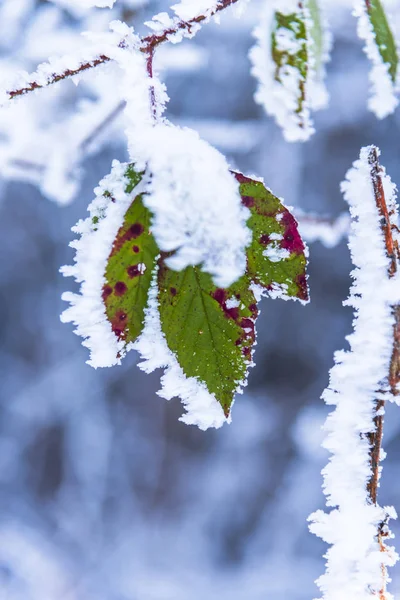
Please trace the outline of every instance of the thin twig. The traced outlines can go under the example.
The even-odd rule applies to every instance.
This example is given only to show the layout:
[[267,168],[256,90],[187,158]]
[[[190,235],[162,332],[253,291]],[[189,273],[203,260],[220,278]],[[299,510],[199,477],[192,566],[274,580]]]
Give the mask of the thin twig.
[[[385,241],[387,255],[390,260],[388,273],[390,279],[398,272],[400,256],[398,244],[393,235],[393,229],[397,226],[391,222],[392,213],[388,211],[381,174],[382,170],[380,166],[376,147],[371,147],[368,159],[371,170],[371,176],[376,204],[381,218],[381,226]],[[368,435],[371,446],[370,452],[372,473],[367,488],[372,503],[376,504],[379,480],[379,465],[383,432],[385,400],[379,398],[376,402],[376,414],[374,418],[375,430]],[[400,306],[394,306],[393,311],[395,322],[393,330],[393,349],[390,364],[388,380],[390,391],[393,395],[398,395],[397,386],[400,380]]]
[[[392,278],[397,272],[400,264],[400,253],[397,240],[393,236],[393,230],[398,227],[390,220],[394,215],[393,209],[389,210],[386,201],[381,173],[382,169],[379,163],[377,148],[372,146],[369,153],[368,159],[376,204],[381,219],[380,223],[385,242],[386,252],[390,262],[388,269],[388,277]],[[384,392],[380,391],[381,398],[376,400],[375,405],[374,430],[367,435],[370,445],[370,453],[371,475],[367,485],[367,489],[371,503],[377,505],[377,499],[380,473],[379,467],[383,434],[385,401],[382,396]],[[398,395],[397,386],[400,380],[400,306],[396,305],[392,308],[395,322],[393,328],[393,346],[388,377],[389,390],[391,394]],[[386,553],[385,539],[387,535],[386,520],[378,525],[377,538],[381,551]],[[382,563],[382,587],[379,593],[380,600],[386,600],[386,586],[387,576],[386,567]]]
[[[208,19],[232,5],[238,2],[238,0],[220,0],[213,11],[206,15],[199,15],[187,21],[178,21],[175,26],[164,30],[161,33],[148,35],[142,38],[139,47],[142,52],[148,55],[152,54],[156,47],[167,41],[175,34],[181,31],[185,31],[195,36],[197,25]],[[111,61],[111,58],[103,54],[90,61],[85,62],[75,69],[67,69],[58,73],[53,73],[44,84],[33,80],[23,87],[13,90],[7,91],[8,98],[13,99],[17,97],[25,95],[33,91],[44,88],[60,81],[64,80]],[[119,45],[123,48],[123,42]]]
[[105,55],[101,55],[92,61],[85,62],[75,69],[67,69],[60,73],[54,73],[45,84],[40,84],[35,81],[29,83],[24,87],[14,90],[9,91],[7,92],[9,99],[13,99],[31,92],[48,86],[68,78],[79,74],[93,68],[110,61],[111,59]]

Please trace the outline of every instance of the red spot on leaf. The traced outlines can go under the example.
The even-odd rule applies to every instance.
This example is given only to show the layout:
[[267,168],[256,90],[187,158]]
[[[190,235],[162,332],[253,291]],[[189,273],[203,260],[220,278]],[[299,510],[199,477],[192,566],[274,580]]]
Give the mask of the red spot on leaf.
[[134,245],[132,249],[134,251],[132,252],[139,253],[140,249],[137,245]]
[[176,296],[177,292],[177,289],[174,287],[170,287],[170,292],[172,296]]
[[244,331],[245,338],[250,339],[255,342],[255,325],[253,321],[249,318],[242,318],[240,322],[240,325]]
[[270,241],[270,236],[266,234],[262,234],[259,239],[259,243],[263,245],[268,245]]
[[125,329],[127,326],[127,315],[123,310],[118,310],[114,316],[111,320],[111,325],[113,333],[120,339],[125,338]]
[[251,179],[245,176],[241,173],[236,172],[232,172],[236,179],[240,184],[247,183],[253,183],[255,182]]
[[117,236],[114,242],[111,254],[111,256],[118,252],[123,246],[127,242],[137,238],[143,233],[144,229],[143,225],[140,223],[135,223],[131,225],[127,231],[123,232],[123,226],[119,231]]
[[258,309],[257,304],[251,304],[249,307],[250,312],[252,313],[252,317],[255,318],[258,314]]
[[221,288],[219,288],[211,295],[220,305],[224,313],[227,318],[231,318],[236,321],[239,316],[239,311],[238,307],[228,308],[226,304],[227,298],[227,291]]
[[255,201],[254,197],[250,196],[241,196],[242,202],[242,204],[248,208],[253,207],[255,203]]
[[133,278],[141,275],[142,273],[140,270],[139,265],[132,265],[127,268],[128,277]]
[[295,282],[298,286],[299,290],[297,295],[299,299],[306,301],[309,299],[308,292],[307,279],[305,274],[300,274],[295,278]]
[[138,237],[143,233],[144,229],[143,225],[139,223],[135,223],[130,227],[128,231],[132,238],[134,238],[134,239]]
[[304,244],[299,233],[297,223],[295,219],[289,212],[290,211],[285,211],[281,219],[280,223],[284,228],[283,239],[280,243],[281,248],[283,248],[287,250],[291,253],[301,254],[304,253]]
[[251,358],[251,347],[247,346],[242,349],[243,356],[244,355],[249,361]]
[[124,295],[126,293],[127,289],[127,287],[125,283],[121,281],[119,281],[115,284],[114,289],[115,295],[120,296]]
[[226,292],[224,289],[220,288],[218,288],[212,295],[215,300],[222,306],[224,303],[225,305],[226,297]]
[[105,285],[104,287],[103,285],[102,298],[104,302],[108,297],[109,297],[112,292],[113,291],[111,286]]

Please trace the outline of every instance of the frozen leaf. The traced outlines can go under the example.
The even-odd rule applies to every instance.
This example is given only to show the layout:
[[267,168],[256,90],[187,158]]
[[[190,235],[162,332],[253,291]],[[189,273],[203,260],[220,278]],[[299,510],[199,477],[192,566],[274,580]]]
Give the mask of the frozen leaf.
[[197,260],[179,271],[173,259],[178,249],[161,252],[154,233],[154,213],[148,206],[152,190],[153,173],[136,171],[134,165],[120,164],[115,160],[111,174],[102,181],[96,191],[96,198],[89,208],[91,216],[74,228],[82,237],[73,244],[77,250],[76,266],[63,268],[64,275],[74,275],[81,283],[81,294],[68,294],[63,297],[72,304],[62,317],[77,324],[76,332],[86,338],[84,343],[92,350],[90,363],[94,366],[108,366],[119,362],[128,349],[137,349],[143,360],[139,366],[148,373],[160,367],[165,369],[159,394],[166,398],[181,397],[187,411],[182,420],[203,428],[221,426],[229,416],[234,397],[245,385],[255,346],[255,323],[258,312],[257,303],[264,294],[285,299],[292,298],[305,302],[308,298],[305,270],[306,266],[305,248],[297,229],[297,223],[282,203],[260,182],[230,171],[228,175],[239,198],[241,208],[247,215],[250,234],[245,256],[246,272],[232,284],[221,287]]
[[379,50],[383,63],[389,65],[389,73],[393,83],[395,83],[396,79],[398,64],[398,55],[395,41],[392,30],[389,25],[387,16],[380,0],[370,0],[365,2],[368,14],[375,36],[375,42]]
[[260,183],[235,172],[240,189],[243,204],[250,209],[251,215],[248,225],[252,232],[252,241],[247,251],[247,274],[226,289],[215,286],[210,276],[196,267],[188,267],[182,272],[173,271],[166,266],[167,254],[161,257],[158,278],[161,328],[169,348],[174,353],[186,377],[194,377],[204,384],[222,406],[225,416],[229,415],[234,396],[245,385],[248,369],[252,364],[252,352],[255,341],[255,321],[258,314],[256,293],[268,292],[274,297],[291,297],[306,301],[308,297],[305,270],[306,265],[305,248],[298,232],[296,221],[278,199]]
[[206,384],[208,391],[214,394],[228,416],[235,392],[239,389],[246,377],[247,369],[251,361],[251,352],[255,337],[255,326],[254,321],[258,311],[255,297],[250,288],[250,283],[245,275],[228,289],[218,288],[214,285],[210,276],[196,267],[188,267],[183,271],[177,272],[167,268],[162,260],[159,272],[159,306],[162,330],[165,336],[169,349],[175,354],[182,369],[187,377],[195,377]]
[[[108,261],[105,274],[105,283],[103,289],[103,298],[106,308],[107,317],[116,336],[127,344],[135,340],[141,333],[144,321],[144,311],[147,304],[153,271],[159,251],[150,230],[151,213],[143,204],[143,194],[135,197],[125,216],[125,220],[116,237]],[[130,165],[125,173],[130,182],[125,192],[130,194],[141,178],[134,170]]]
[[295,111],[299,117],[300,126],[304,128],[303,116],[305,97],[305,84],[307,75],[308,51],[306,37],[306,28],[302,11],[286,14],[277,11],[274,16],[274,21],[271,40],[272,52],[272,57],[275,64],[275,80],[284,86],[289,77],[296,88],[292,90],[296,95],[296,102]]
[[311,110],[318,110],[326,106],[328,97],[324,82],[325,72],[325,63],[329,57],[331,35],[327,29],[317,0],[306,0],[302,3],[295,0],[270,0],[266,3],[263,18],[254,33],[257,42],[250,52],[250,57],[253,64],[252,72],[258,80],[258,86],[255,96],[256,101],[264,107],[267,113],[273,116],[282,129],[285,137],[288,141],[307,141],[314,131],[311,115]]
[[360,38],[365,41],[364,50],[370,61],[372,66],[369,76],[371,87],[371,92],[368,104],[369,109],[373,111],[378,118],[383,118],[392,113],[398,104],[398,99],[396,94],[397,88],[398,54],[394,32],[392,28],[393,19],[390,24],[381,0],[355,0],[354,14],[358,19],[357,31]]
[[296,298],[302,301],[308,301],[308,291],[306,279],[306,253],[305,246],[300,236],[296,220],[277,197],[259,181],[251,179],[239,173],[235,173],[235,177],[240,184],[240,192],[243,204],[250,209],[251,216],[247,224],[252,232],[252,241],[247,251],[247,272],[253,282],[260,285],[271,292],[281,290],[283,296]]

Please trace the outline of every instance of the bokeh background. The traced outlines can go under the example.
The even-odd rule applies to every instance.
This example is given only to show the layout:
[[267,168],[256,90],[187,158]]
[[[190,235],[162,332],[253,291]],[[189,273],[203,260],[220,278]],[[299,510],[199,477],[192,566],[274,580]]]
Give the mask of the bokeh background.
[[[0,595],[1,600],[311,600],[319,594],[313,581],[323,572],[325,544],[307,532],[307,515],[324,504],[320,473],[328,454],[320,448],[321,426],[328,411],[319,397],[327,384],[334,350],[346,347],[345,335],[351,332],[351,311],[341,306],[348,293],[351,266],[346,241],[331,249],[318,242],[310,246],[310,280],[312,301],[308,306],[276,300],[263,300],[255,364],[245,394],[237,398],[231,426],[205,432],[178,422],[182,409],[178,400],[167,402],[157,396],[159,373],[148,376],[137,370],[134,352],[127,356],[120,367],[96,371],[84,363],[89,356],[70,326],[61,324],[59,316],[64,307],[60,295],[75,284],[60,277],[59,266],[72,263],[71,226],[85,214],[94,186],[109,171],[112,158],[127,159],[121,114],[93,137],[96,124],[118,103],[116,73],[110,65],[89,76],[77,87],[70,81],[18,101],[13,107],[0,111]],[[368,67],[347,0],[332,2],[328,14],[336,38],[328,68],[329,108],[316,115],[317,132],[307,144],[287,144],[276,126],[253,101],[255,82],[249,73],[248,51],[263,0],[252,0],[240,20],[224,14],[219,25],[210,23],[194,39],[160,51],[157,61],[170,95],[168,116],[174,123],[191,126],[228,156],[233,167],[264,177],[267,184],[290,205],[335,218],[346,208],[338,186],[362,145],[374,143],[382,149],[382,160],[394,180],[400,182],[400,111],[380,123],[367,109]],[[0,78],[20,69],[33,70],[38,62],[78,46],[81,30],[106,30],[111,15],[109,9],[72,10],[67,1],[0,0]],[[400,411],[389,406],[385,427],[385,459],[380,504],[392,504],[400,511]],[[140,32],[146,18],[170,5],[164,0],[117,0],[112,18],[124,18]],[[400,569],[394,567],[392,591],[400,590]],[[400,10],[395,0],[391,4],[394,23]]]

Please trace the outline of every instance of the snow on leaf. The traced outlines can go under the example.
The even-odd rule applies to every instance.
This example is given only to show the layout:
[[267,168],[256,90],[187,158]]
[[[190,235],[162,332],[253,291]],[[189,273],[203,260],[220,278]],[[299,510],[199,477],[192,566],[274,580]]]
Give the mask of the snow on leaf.
[[152,175],[149,184],[149,192],[144,199],[145,204],[153,214],[152,231],[160,249],[165,252],[174,251],[168,259],[168,266],[176,270],[181,270],[190,265],[202,265],[202,269],[211,274],[216,284],[220,286],[229,286],[244,274],[246,266],[245,249],[250,240],[250,233],[246,225],[249,214],[246,208],[242,205],[236,182],[232,177],[225,157],[208,143],[201,139],[195,131],[162,123],[151,128],[141,140],[140,150]]
[[[251,235],[245,257],[246,272],[231,285],[222,288],[197,260],[177,270],[173,260],[177,250],[164,251],[159,247],[154,230],[154,213],[148,206],[153,187],[154,173],[137,172],[133,165],[122,165],[116,162],[110,176],[104,179],[90,208],[91,217],[74,228],[82,238],[73,244],[77,248],[76,266],[63,268],[64,275],[73,275],[82,283],[80,293],[63,295],[73,305],[62,314],[65,321],[73,321],[77,326],[76,332],[86,338],[85,344],[91,349],[91,365],[108,366],[119,362],[125,352],[132,348],[138,350],[143,360],[139,365],[146,373],[160,367],[165,369],[160,394],[166,398],[181,397],[187,411],[182,420],[205,429],[210,426],[219,427],[228,419],[235,394],[241,391],[246,382],[255,344],[255,321],[258,314],[257,302],[263,294],[277,297],[307,300],[305,248],[298,233],[296,222],[281,202],[258,181],[227,171],[246,214]],[[102,334],[107,348],[102,348]]]
[[274,117],[282,129],[285,137],[289,141],[306,141],[314,131],[311,118],[311,110],[318,110],[326,105],[328,97],[323,81],[324,77],[324,64],[328,58],[328,52],[330,44],[330,37],[323,25],[323,20],[317,0],[307,0],[300,2],[293,0],[273,0],[266,4],[264,17],[254,33],[257,43],[250,53],[253,66],[252,71],[259,83],[255,98],[258,103],[264,106],[267,113]]
[[255,327],[254,320],[258,312],[255,297],[250,288],[250,283],[246,275],[228,289],[217,288],[209,275],[203,272],[197,267],[188,267],[183,271],[177,272],[167,268],[165,262],[161,260],[158,282],[159,286],[159,307],[162,330],[170,350],[175,354],[182,369],[187,377],[195,377],[206,385],[209,393],[214,394],[224,411],[224,415],[228,418],[235,393],[239,390],[246,378],[247,369],[251,362],[252,347],[255,340]]
[[304,302],[308,301],[308,290],[306,278],[306,248],[299,233],[296,220],[277,197],[259,181],[251,179],[239,173],[235,173],[243,203],[249,208],[251,215],[248,225],[252,232],[252,241],[247,250],[247,271],[253,282],[270,291],[275,292],[280,289],[283,297],[298,299]]
[[280,201],[261,182],[252,180],[239,173],[233,173],[238,183],[243,205],[249,208],[251,214],[248,225],[252,232],[252,241],[247,250],[247,274],[226,289],[216,286],[208,275],[196,267],[187,267],[184,271],[176,272],[168,268],[168,255],[161,256],[158,276],[160,321],[162,332],[169,348],[177,358],[185,377],[193,377],[200,381],[222,406],[225,416],[229,416],[235,393],[239,392],[246,383],[248,370],[252,364],[252,354],[255,342],[255,322],[258,314],[257,303],[263,293],[267,293],[274,298],[278,297],[299,299],[304,302],[308,300],[308,293],[305,270],[306,266],[305,248],[297,229],[297,223]]
[[[60,318],[65,322],[73,322],[76,326],[75,332],[84,338],[83,344],[90,349],[90,359],[88,363],[95,367],[111,366],[118,363],[125,351],[126,343],[122,335],[115,336],[115,328],[109,320],[115,318],[115,292],[122,287],[116,277],[122,276],[121,270],[123,262],[111,257],[112,264],[116,271],[114,275],[107,267],[117,240],[121,241],[121,225],[126,224],[125,216],[128,211],[126,219],[142,217],[140,200],[132,209],[132,201],[135,196],[139,199],[146,186],[141,174],[135,173],[132,167],[114,161],[110,175],[104,178],[95,191],[96,197],[89,207],[90,216],[84,221],[80,221],[72,230],[81,237],[70,244],[76,251],[74,266],[64,266],[60,271],[66,276],[73,276],[80,285],[80,294],[65,292],[62,298],[72,305],[64,311]],[[148,248],[146,253],[142,253],[141,264],[149,265],[151,252]],[[104,303],[111,282],[113,295]],[[129,323],[131,324],[134,309],[129,310]],[[136,320],[140,321],[140,309],[135,314]],[[132,338],[134,329],[130,324],[129,334]],[[138,290],[135,299],[139,298]],[[136,332],[140,328],[137,323]],[[132,255],[132,265],[135,259]],[[122,244],[123,252],[126,247]]]
[[398,66],[399,58],[394,33],[390,24],[381,0],[356,0],[353,14],[358,18],[358,36],[366,42],[364,50],[373,65],[370,73],[371,91],[371,96],[368,103],[370,110],[374,112],[378,118],[383,118],[392,113],[398,104],[398,100],[395,95],[398,72]]
[[[126,213],[124,222],[117,234],[108,261],[105,273],[105,283],[103,287],[103,298],[106,308],[106,314],[115,335],[127,345],[138,337],[143,329],[145,308],[148,301],[148,295],[156,260],[159,250],[150,231],[150,224],[151,214],[143,204],[143,195],[137,195]],[[127,187],[127,192],[131,193],[134,187],[134,179],[137,175],[131,166],[127,169],[126,176],[133,182]]]

